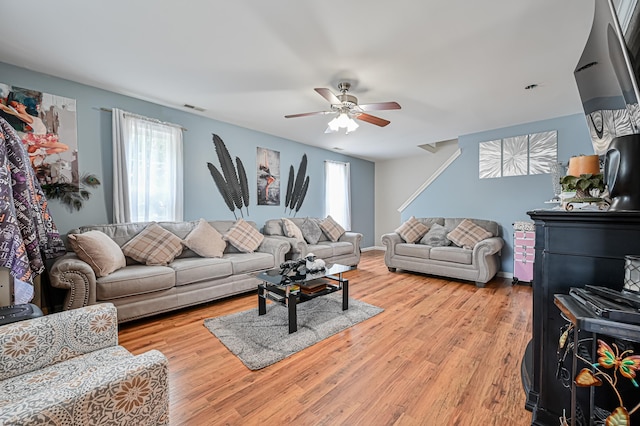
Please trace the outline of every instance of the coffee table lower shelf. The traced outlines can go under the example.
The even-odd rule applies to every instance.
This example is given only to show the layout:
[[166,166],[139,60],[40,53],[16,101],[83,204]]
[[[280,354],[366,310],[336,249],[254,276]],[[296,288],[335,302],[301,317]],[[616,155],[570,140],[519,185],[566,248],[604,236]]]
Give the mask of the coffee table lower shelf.
[[266,300],[268,299],[287,307],[288,309],[288,320],[289,334],[293,333],[297,331],[297,305],[313,299],[342,290],[342,310],[348,310],[348,301],[349,293],[348,291],[349,283],[348,279],[344,279],[341,272],[336,275],[327,275],[321,278],[330,280],[333,282],[327,282],[325,289],[311,294],[304,293],[302,290],[291,291],[291,286],[296,284],[281,286],[275,285],[265,281],[258,285],[258,311],[259,315],[266,315]]

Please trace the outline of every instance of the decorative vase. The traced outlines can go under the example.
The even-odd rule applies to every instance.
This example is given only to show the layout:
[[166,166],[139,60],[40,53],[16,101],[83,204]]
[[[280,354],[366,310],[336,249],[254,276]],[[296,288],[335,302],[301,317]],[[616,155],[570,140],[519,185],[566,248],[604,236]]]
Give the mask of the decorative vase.
[[640,134],[630,134],[632,135],[621,136],[613,139],[605,156],[604,178],[612,200],[609,211],[624,210],[635,211],[640,209]]
[[623,286],[624,290],[630,291],[636,293],[640,293],[640,256],[634,255],[625,255],[625,267],[624,284]]

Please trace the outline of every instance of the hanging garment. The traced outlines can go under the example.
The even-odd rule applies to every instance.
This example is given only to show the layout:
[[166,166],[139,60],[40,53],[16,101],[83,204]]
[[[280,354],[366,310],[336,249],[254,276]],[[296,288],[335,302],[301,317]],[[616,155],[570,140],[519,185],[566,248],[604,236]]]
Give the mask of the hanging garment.
[[32,283],[33,277],[44,271],[44,260],[65,254],[65,247],[49,212],[46,198],[32,168],[25,148],[16,132],[7,121],[0,117],[0,266],[8,268],[13,277],[22,281]]

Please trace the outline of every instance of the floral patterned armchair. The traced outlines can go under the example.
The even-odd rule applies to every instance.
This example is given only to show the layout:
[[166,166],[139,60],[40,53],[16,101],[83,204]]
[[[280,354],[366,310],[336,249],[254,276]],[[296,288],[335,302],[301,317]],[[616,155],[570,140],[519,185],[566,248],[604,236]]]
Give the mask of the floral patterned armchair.
[[169,423],[168,362],[163,354],[154,349],[136,357],[118,344],[116,308],[110,302],[62,312],[11,324],[0,326],[0,425],[160,425]]

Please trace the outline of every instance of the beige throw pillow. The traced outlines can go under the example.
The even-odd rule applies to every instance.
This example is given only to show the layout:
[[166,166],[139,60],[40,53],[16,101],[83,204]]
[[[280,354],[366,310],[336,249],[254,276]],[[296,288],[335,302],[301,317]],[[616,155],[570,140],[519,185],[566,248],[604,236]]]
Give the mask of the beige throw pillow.
[[148,265],[166,265],[182,252],[183,248],[181,239],[171,232],[163,228],[155,222],[151,222],[148,226],[122,246],[122,250],[125,255],[130,257],[138,262]]
[[330,215],[318,224],[324,233],[331,241],[335,242],[346,232],[344,228],[339,224],[330,216]]
[[457,245],[467,249],[472,249],[479,242],[485,239],[493,236],[493,234],[468,219],[464,219],[458,226],[447,235],[447,238]]
[[403,223],[400,227],[395,230],[396,233],[399,234],[402,239],[409,243],[414,243],[420,240],[428,231],[430,228],[419,221],[412,215],[408,220]]
[[94,230],[81,233],[68,235],[69,242],[73,250],[80,259],[89,264],[94,271],[97,277],[103,277],[108,275],[116,270],[126,266],[126,259],[121,249],[115,241],[101,231]]
[[236,222],[223,237],[224,240],[229,242],[240,251],[248,253],[253,252],[258,248],[264,239],[264,236],[249,223],[242,219],[238,219]]
[[290,238],[294,238],[299,241],[304,241],[304,237],[299,227],[291,220],[286,218],[282,218],[282,225],[283,231],[286,236]]
[[222,257],[227,244],[220,233],[205,220],[201,218],[198,223],[189,234],[182,242],[182,244],[200,256],[210,258],[218,258]]

